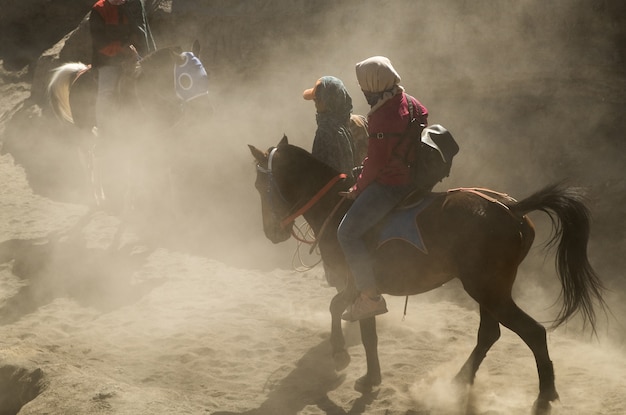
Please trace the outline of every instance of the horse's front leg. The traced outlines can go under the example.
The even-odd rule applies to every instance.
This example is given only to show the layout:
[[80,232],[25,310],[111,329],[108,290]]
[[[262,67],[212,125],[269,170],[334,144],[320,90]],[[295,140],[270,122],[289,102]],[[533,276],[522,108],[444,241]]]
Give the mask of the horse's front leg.
[[362,393],[368,393],[372,391],[374,387],[381,385],[381,372],[377,349],[378,342],[375,317],[359,320],[362,343],[365,349],[367,366],[367,373],[355,382],[355,390]]
[[341,316],[349,304],[345,291],[339,293],[334,296],[330,303],[331,323],[331,327],[330,342],[332,350],[332,354],[336,370],[343,370],[350,364],[350,357],[345,346],[345,340],[342,329],[342,323]]
[[84,172],[86,184],[90,193],[90,204],[92,203],[96,206],[100,206],[104,201],[104,194],[98,173],[96,169],[97,168],[94,153],[94,145],[88,142],[86,143],[80,143],[78,146],[77,151],[81,166]]

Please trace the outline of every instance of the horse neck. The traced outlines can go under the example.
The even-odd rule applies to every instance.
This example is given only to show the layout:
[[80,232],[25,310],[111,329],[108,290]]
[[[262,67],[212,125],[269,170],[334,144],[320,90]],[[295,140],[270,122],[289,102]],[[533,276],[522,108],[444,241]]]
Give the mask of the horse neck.
[[[327,226],[324,232],[329,232],[335,235],[338,224],[349,207],[349,203],[343,202],[337,209],[337,206],[342,199],[337,192],[347,189],[348,185],[344,180],[340,180],[316,203],[303,215],[304,218],[318,236],[323,226]],[[322,186],[316,188],[315,193],[330,180],[326,180]]]
[[[347,188],[349,184],[345,179],[335,180],[338,176],[339,172],[317,159],[304,149],[291,145],[280,147],[273,160],[277,181],[282,187],[281,193],[289,201],[291,206],[298,206],[290,213],[296,213],[298,209],[304,209],[308,203],[313,203],[302,214],[315,233],[319,234],[320,230],[340,199],[338,192]],[[328,189],[324,189],[331,183],[333,185]]]
[[[345,258],[337,237],[337,230],[340,223],[352,203],[352,200],[346,199],[342,199],[337,193],[339,188],[337,187],[331,191],[326,200],[315,207],[309,215],[305,215],[305,218],[312,228],[315,234],[320,253],[326,267],[333,268],[338,275],[344,275],[346,268]],[[341,190],[348,189],[345,185]]]
[[170,53],[160,49],[142,60],[136,73],[133,74],[134,80],[134,86],[135,101],[139,104],[146,114],[145,115],[158,122],[159,128],[163,126],[172,126],[180,117],[180,102],[176,95],[172,73],[174,66],[174,62],[171,57]]

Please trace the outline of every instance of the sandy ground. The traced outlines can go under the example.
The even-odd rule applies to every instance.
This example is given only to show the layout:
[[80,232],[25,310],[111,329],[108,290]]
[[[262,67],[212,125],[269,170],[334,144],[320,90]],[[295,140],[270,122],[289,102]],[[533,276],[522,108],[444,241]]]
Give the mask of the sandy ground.
[[[403,322],[404,298],[389,298],[390,312],[379,319],[379,346],[384,382],[376,394],[362,395],[353,389],[353,382],[364,373],[365,363],[357,326],[344,322],[353,362],[343,372],[334,371],[329,354],[329,301],[335,290],[326,285],[319,266],[304,273],[282,268],[267,272],[235,268],[205,257],[178,252],[146,243],[129,227],[120,226],[120,220],[101,212],[89,212],[84,206],[56,203],[31,193],[22,170],[8,154],[0,157],[0,256],[0,304],[4,305],[0,330],[0,367],[22,368],[29,376],[2,379],[9,388],[0,392],[0,402],[31,393],[34,399],[23,406],[18,414],[262,414],[273,415],[308,414],[528,414],[537,392],[537,378],[531,353],[516,336],[506,330],[485,361],[468,396],[452,398],[449,382],[473,347],[478,321],[477,309],[438,298],[434,293],[412,298]],[[549,333],[549,344],[555,365],[561,401],[554,405],[554,414],[626,414],[626,354],[623,347],[565,327]],[[454,294],[459,288],[453,284],[438,290]]]
[[[353,390],[354,381],[365,373],[365,361],[357,324],[343,323],[353,362],[341,372],[334,371],[328,340],[330,328],[329,302],[336,290],[327,286],[320,266],[301,272],[288,267],[296,243],[289,240],[280,259],[257,223],[256,237],[237,241],[225,236],[234,219],[226,218],[206,244],[221,251],[219,256],[208,254],[212,250],[178,248],[147,235],[146,228],[82,205],[57,202],[33,193],[24,171],[9,154],[0,155],[0,415],[169,414],[340,415],[528,415],[539,389],[533,355],[518,337],[506,329],[485,360],[470,391],[456,397],[449,383],[474,347],[479,318],[476,305],[465,297],[457,282],[409,300],[407,318],[403,318],[404,298],[387,297],[390,312],[377,319],[383,382],[379,390],[365,396]],[[553,405],[552,415],[626,415],[626,333],[622,314],[607,318],[612,326],[607,329],[604,316],[597,338],[579,330],[579,320],[548,333],[548,343],[556,374],[556,384],[561,400]],[[253,192],[254,166],[244,144],[272,145],[270,137],[280,138],[283,131],[309,139],[315,125],[311,106],[306,107],[308,124],[282,122],[286,112],[276,111],[300,102],[300,92],[327,70],[353,82],[353,64],[368,53],[360,39],[348,67],[336,69],[332,54],[327,65],[315,66],[315,75],[303,75],[288,65],[278,73],[285,78],[276,92],[235,95],[236,102],[254,101],[250,96],[268,96],[272,100],[248,113],[255,136],[238,121],[219,137],[224,147],[235,152],[216,155],[227,161],[208,165],[234,164],[251,179],[215,196],[228,200],[233,194]],[[514,292],[521,306],[543,322],[556,315],[556,310],[550,307],[559,295],[548,290],[556,280],[551,254],[544,262],[541,250],[532,248],[533,265],[522,267]],[[31,94],[27,83],[15,82],[0,70],[0,134],[6,118]],[[476,141],[465,146],[467,164],[497,156],[488,144]],[[470,138],[482,131],[473,126],[476,121],[490,123],[484,114],[470,113],[456,122]],[[623,166],[622,155],[608,147],[588,170],[601,170],[604,164]],[[255,203],[231,210],[260,222],[260,204],[255,194]],[[487,176],[497,183],[500,176],[472,163],[464,180]],[[545,105],[553,105],[551,88],[543,96],[527,108],[542,113]],[[619,88],[607,80],[605,88],[594,92],[596,98]],[[532,183],[538,173],[520,168],[518,175]],[[597,238],[592,248],[611,252],[618,247],[600,245]],[[439,101],[439,118],[453,111]],[[556,99],[557,114],[572,111]],[[528,151],[525,146],[510,142],[511,151]],[[622,292],[606,296],[617,305]],[[593,126],[593,112],[580,118]],[[553,112],[546,111],[545,118],[552,122]],[[617,172],[615,181],[623,180],[623,172]],[[254,256],[265,255],[263,265]],[[590,95],[583,87],[574,92]],[[547,147],[546,154],[560,149]],[[463,59],[454,67],[464,68]],[[457,27],[459,38],[465,33]]]

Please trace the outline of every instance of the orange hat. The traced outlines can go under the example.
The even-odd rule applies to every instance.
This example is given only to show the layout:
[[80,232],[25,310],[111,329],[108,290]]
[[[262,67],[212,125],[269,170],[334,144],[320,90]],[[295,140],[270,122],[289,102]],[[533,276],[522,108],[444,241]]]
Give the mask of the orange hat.
[[303,93],[303,98],[306,100],[314,100],[315,98],[315,91],[317,87],[317,86],[321,84],[322,79],[321,78],[316,81],[316,82],[313,88],[306,89]]

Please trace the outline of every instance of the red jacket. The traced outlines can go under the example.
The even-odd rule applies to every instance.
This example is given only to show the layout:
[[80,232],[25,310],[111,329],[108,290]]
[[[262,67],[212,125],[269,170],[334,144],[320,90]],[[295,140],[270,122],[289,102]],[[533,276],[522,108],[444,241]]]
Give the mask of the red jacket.
[[[407,128],[410,120],[409,108],[406,93],[400,93],[390,99],[368,116],[368,129],[369,135],[367,156],[363,162],[363,169],[352,189],[359,193],[374,181],[390,186],[408,185],[410,179],[408,167],[402,156],[404,149],[397,147],[402,135]],[[427,125],[428,109],[416,99],[411,96],[414,115],[420,123]]]

